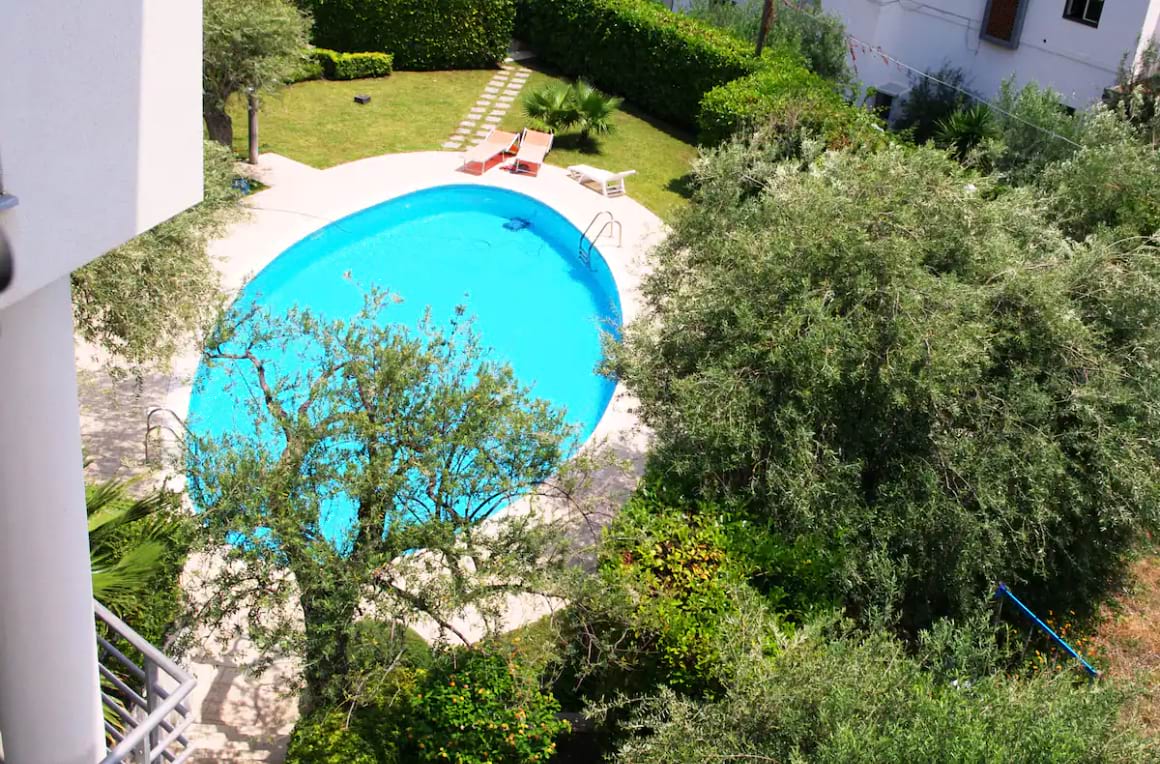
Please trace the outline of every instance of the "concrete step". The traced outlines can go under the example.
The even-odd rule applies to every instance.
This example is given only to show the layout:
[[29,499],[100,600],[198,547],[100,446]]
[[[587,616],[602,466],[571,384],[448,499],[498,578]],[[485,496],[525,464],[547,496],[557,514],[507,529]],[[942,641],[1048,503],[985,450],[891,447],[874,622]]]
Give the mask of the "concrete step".
[[250,737],[241,734],[235,729],[212,724],[193,724],[187,735],[195,749],[190,761],[196,764],[212,764],[216,762],[267,762],[271,764],[278,764],[284,759],[284,744],[263,740],[257,735]]

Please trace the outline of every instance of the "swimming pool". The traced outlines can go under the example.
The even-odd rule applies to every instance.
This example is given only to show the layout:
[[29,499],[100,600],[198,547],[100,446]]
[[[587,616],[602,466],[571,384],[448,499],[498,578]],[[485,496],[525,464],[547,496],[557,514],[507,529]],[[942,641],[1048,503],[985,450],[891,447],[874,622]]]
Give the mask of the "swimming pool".
[[[611,400],[615,382],[594,373],[601,358],[601,334],[620,329],[621,309],[617,288],[607,264],[596,250],[587,265],[577,256],[581,233],[559,213],[530,197],[507,190],[475,185],[454,185],[433,188],[398,197],[325,226],[283,252],[246,286],[237,300],[257,303],[277,314],[294,307],[307,308],[324,319],[347,319],[360,311],[367,288],[376,287],[396,294],[401,301],[386,312],[392,322],[414,328],[428,309],[434,323],[447,325],[461,311],[474,319],[474,329],[492,359],[510,364],[519,382],[532,387],[532,394],[566,411],[568,421],[578,429],[578,443],[590,436]],[[188,425],[194,435],[215,437],[254,430],[246,405],[237,405],[244,391],[227,389],[228,373],[202,364],[195,380]],[[346,511],[329,511],[324,518],[323,531],[332,541],[353,522]],[[269,448],[280,448],[278,440],[270,433]]]

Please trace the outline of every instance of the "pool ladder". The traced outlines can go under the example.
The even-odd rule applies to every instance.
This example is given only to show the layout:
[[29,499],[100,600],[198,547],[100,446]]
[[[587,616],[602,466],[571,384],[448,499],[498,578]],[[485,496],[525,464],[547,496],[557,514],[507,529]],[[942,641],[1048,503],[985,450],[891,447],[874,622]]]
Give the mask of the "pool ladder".
[[[608,231],[610,235],[615,235],[617,240],[617,247],[622,246],[623,232],[621,223],[615,219],[611,211],[605,210],[596,214],[581,234],[578,245],[578,258],[591,270],[591,254],[598,240]],[[589,238],[588,233],[602,220],[603,224],[598,228],[595,236]]]

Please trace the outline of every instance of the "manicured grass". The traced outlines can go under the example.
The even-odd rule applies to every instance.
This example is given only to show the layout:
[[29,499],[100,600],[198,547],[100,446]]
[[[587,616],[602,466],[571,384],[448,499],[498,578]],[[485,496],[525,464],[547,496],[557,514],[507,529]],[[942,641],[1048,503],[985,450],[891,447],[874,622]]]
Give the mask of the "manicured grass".
[[[385,78],[345,81],[314,81],[295,84],[263,100],[259,122],[261,151],[272,151],[321,169],[354,160],[387,153],[438,149],[455,130],[496,70],[441,72],[396,72]],[[234,121],[235,148],[241,155],[246,152],[247,129],[244,105],[240,100],[229,110]],[[355,94],[370,94],[371,102],[363,106],[353,102]]]
[[[576,134],[563,133],[556,138],[554,146],[547,158],[548,163],[563,167],[576,164],[585,164],[613,171],[634,169],[638,172],[627,180],[628,195],[666,220],[687,203],[689,166],[698,152],[691,136],[642,114],[626,103],[613,118],[615,129],[611,134],[595,138],[593,146],[583,146]],[[527,121],[522,110],[522,96],[546,84],[563,79],[538,69],[532,64],[533,73],[502,122],[502,128],[514,131],[522,129]]]

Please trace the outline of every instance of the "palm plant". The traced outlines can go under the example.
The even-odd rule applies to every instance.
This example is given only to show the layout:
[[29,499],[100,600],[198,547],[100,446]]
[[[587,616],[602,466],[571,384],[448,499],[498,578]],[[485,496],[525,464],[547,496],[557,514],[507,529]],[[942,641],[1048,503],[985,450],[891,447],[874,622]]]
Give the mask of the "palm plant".
[[173,494],[164,490],[136,499],[129,495],[127,482],[110,481],[86,487],[86,498],[93,588],[94,596],[120,617],[134,623],[149,596],[156,591],[158,581],[168,566],[166,554],[182,546],[182,522],[167,510],[172,506]]
[[539,126],[555,133],[568,128],[575,124],[579,118],[570,87],[563,83],[553,83],[530,93],[523,99],[523,107],[525,115]]
[[571,88],[573,100],[577,114],[576,125],[580,128],[581,138],[588,139],[591,134],[601,135],[609,133],[615,128],[611,118],[622,102],[621,98],[607,95],[597,90],[583,80],[578,80]]
[[937,122],[936,142],[941,146],[948,149],[955,157],[961,160],[965,158],[970,150],[988,138],[997,136],[998,132],[991,110],[985,104],[977,104],[959,110]]

